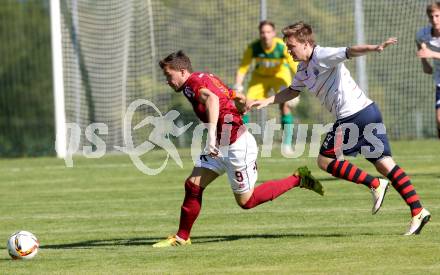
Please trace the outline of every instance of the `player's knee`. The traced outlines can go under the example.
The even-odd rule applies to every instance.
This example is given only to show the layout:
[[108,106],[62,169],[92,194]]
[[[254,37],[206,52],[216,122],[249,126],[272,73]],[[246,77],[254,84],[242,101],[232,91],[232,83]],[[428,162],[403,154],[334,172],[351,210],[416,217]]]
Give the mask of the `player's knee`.
[[329,164],[327,160],[324,158],[320,156],[318,156],[317,160],[317,164],[319,168],[325,171],[327,171],[328,164]]
[[384,156],[382,157],[373,163],[377,171],[381,174],[385,176],[387,176],[389,172],[393,171],[392,170],[396,165],[395,161],[393,160],[391,156]]
[[256,201],[253,195],[246,200],[242,199],[237,199],[236,201],[237,203],[242,209],[247,210],[255,207],[256,205]]
[[185,189],[185,193],[193,197],[201,197],[203,192],[203,188],[198,185],[196,185],[189,177],[185,182],[185,186],[184,184]]

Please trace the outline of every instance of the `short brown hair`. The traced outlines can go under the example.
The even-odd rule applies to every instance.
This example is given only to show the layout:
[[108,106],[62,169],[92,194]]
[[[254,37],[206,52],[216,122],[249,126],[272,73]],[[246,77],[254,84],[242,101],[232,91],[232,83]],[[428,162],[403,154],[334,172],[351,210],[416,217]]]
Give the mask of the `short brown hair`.
[[264,20],[259,23],[259,27],[258,28],[260,32],[261,30],[265,25],[269,25],[270,26],[275,30],[275,25],[272,21],[266,20]]
[[435,9],[436,10],[440,10],[440,2],[438,1],[431,4],[428,4],[426,10],[427,15],[430,19],[432,15],[432,13]]
[[185,69],[191,73],[192,73],[192,67],[191,62],[188,56],[181,50],[178,51],[170,54],[166,57],[163,60],[159,61],[159,66],[163,69],[168,66],[175,70],[178,70]]
[[308,42],[312,45],[315,45],[315,41],[313,32],[312,27],[308,24],[307,24],[302,21],[295,23],[284,28],[283,28],[282,32],[284,37],[282,38],[285,40],[290,37],[292,36],[296,38],[299,42],[303,43]]

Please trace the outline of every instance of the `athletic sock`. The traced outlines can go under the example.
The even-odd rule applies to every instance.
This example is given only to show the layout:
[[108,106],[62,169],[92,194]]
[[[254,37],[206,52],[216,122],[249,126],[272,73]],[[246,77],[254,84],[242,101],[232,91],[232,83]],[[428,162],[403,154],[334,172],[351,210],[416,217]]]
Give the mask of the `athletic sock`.
[[327,172],[331,173],[333,176],[347,180],[353,182],[363,184],[369,187],[377,188],[380,184],[379,179],[368,174],[349,162],[345,160],[339,160],[335,159],[329,164],[327,168]]
[[411,183],[410,179],[406,174],[403,169],[402,169],[397,165],[388,173],[387,177],[392,183],[392,185],[405,201],[408,206],[410,207],[412,216],[419,214],[422,209],[422,206],[419,200],[419,196],[417,194],[412,184]]
[[293,115],[289,113],[290,114],[283,114],[281,117],[281,121],[283,128],[283,145],[287,145],[291,146],[292,142],[293,132],[293,125],[294,119]]
[[181,213],[180,220],[179,229],[176,235],[182,239],[187,240],[189,237],[191,229],[200,212],[202,201],[203,188],[196,185],[188,179],[185,183],[185,197],[183,203],[181,207]]
[[252,195],[246,203],[246,204],[241,207],[244,209],[249,209],[253,208],[262,203],[273,200],[282,194],[296,186],[300,185],[300,177],[294,176],[290,176],[283,179],[278,180],[274,180],[268,181],[260,185],[255,188]]
[[244,124],[248,124],[250,120],[249,114],[245,114],[243,115],[242,116],[242,120]]

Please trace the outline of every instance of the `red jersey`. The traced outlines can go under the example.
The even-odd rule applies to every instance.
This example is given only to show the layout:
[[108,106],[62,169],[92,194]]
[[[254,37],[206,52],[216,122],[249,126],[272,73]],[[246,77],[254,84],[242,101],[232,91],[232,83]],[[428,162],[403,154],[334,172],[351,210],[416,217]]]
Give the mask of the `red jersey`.
[[[233,100],[235,92],[227,87],[218,77],[212,74],[203,72],[193,72],[183,85],[182,89],[183,93],[192,105],[197,116],[203,123],[208,123],[208,117],[205,105],[200,102],[200,89],[205,88],[217,95],[219,102],[219,116],[217,126],[217,141],[220,143],[223,130],[227,135],[230,128],[229,144],[233,144],[244,131],[244,126],[239,129],[243,124],[241,116],[234,103]],[[227,129],[223,129],[224,127],[231,125]]]

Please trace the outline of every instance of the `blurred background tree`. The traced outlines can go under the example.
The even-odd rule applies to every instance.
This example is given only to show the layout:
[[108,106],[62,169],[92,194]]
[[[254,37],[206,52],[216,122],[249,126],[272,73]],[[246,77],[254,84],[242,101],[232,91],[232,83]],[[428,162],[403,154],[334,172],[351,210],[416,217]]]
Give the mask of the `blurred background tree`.
[[52,78],[51,45],[49,6],[47,0],[29,1],[3,0],[0,4],[0,60],[0,156],[31,156],[52,154],[54,150],[54,128]]

